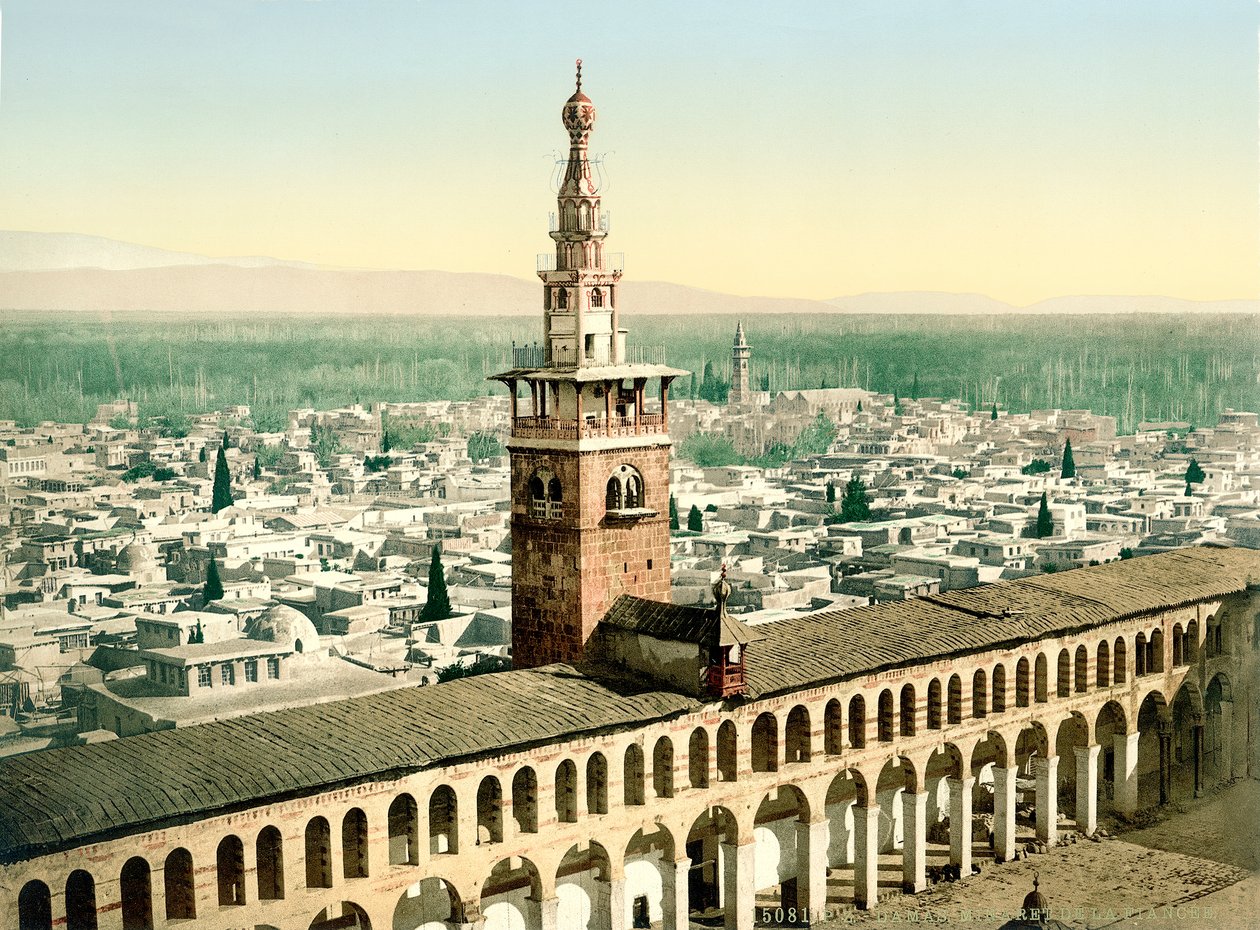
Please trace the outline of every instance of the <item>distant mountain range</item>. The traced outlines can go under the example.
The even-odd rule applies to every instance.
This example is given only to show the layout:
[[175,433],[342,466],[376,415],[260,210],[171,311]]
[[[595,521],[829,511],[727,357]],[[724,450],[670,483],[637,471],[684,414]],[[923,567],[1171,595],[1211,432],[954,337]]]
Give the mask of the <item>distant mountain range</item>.
[[[504,275],[432,271],[344,269],[256,256],[218,258],[171,251],[86,235],[0,231],[0,310],[207,313],[340,313],[442,315],[509,315],[538,313],[541,297],[538,282]],[[1021,308],[983,295],[933,292],[868,293],[822,301],[791,298],[743,297],[663,282],[628,280],[622,287],[622,303],[630,312],[643,314],[750,315],[757,313],[943,314],[1178,313],[1259,313],[1260,300],[1199,302],[1154,296],[1088,296],[1055,298]]]

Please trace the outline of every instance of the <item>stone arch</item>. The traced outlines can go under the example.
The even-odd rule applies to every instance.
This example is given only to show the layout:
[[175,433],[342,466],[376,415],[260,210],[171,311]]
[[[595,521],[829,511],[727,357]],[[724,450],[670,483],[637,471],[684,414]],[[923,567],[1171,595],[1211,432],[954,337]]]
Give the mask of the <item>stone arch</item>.
[[279,900],[285,897],[283,838],[276,826],[268,825],[261,830],[256,839],[256,861],[257,895],[259,900]]
[[612,867],[608,852],[599,842],[591,842],[572,846],[565,854],[557,868],[555,888],[558,900],[556,926],[578,930],[605,930],[610,922]]
[[559,823],[574,823],[577,819],[577,804],[578,790],[576,764],[571,760],[565,759],[557,766],[554,779],[554,800],[556,820]]
[[829,841],[827,853],[827,864],[832,867],[848,866],[855,862],[855,807],[863,809],[870,805],[871,797],[866,778],[857,768],[850,768],[837,774],[829,783],[824,800],[824,810],[829,826]]
[[824,752],[829,755],[840,755],[843,750],[843,706],[839,700],[833,698],[828,701],[824,710]]
[[674,796],[674,754],[672,742],[667,736],[662,736],[656,742],[653,754],[653,785],[655,796],[659,798],[669,798]]
[[866,723],[865,702],[862,694],[856,694],[850,700],[848,710],[848,727],[849,743],[852,748],[859,749],[864,748],[866,744]]
[[524,766],[515,772],[512,783],[512,813],[518,832],[525,833],[536,833],[538,829],[538,790],[536,773],[532,767]]
[[1201,783],[1202,773],[1201,747],[1197,745],[1195,728],[1203,718],[1203,700],[1196,687],[1191,681],[1184,681],[1175,694],[1171,709],[1171,742],[1172,768],[1169,788],[1173,799],[1193,798]]
[[717,742],[717,771],[719,781],[735,781],[738,776],[738,740],[736,727],[733,721],[725,720],[719,728]]
[[368,824],[365,812],[357,807],[347,811],[342,820],[342,856],[343,874],[346,879],[369,877],[369,859]]
[[1034,671],[1034,700],[1038,703],[1045,703],[1048,699],[1048,661],[1045,653],[1038,653],[1035,660]]
[[895,732],[895,716],[893,696],[890,689],[883,689],[878,696],[877,727],[877,739],[881,742],[891,742],[894,738]]
[[351,901],[340,901],[326,907],[316,914],[309,926],[308,930],[320,930],[329,925],[347,928],[347,930],[371,930],[371,920],[365,909]]
[[637,806],[645,804],[645,761],[642,747],[636,743],[631,743],[625,751],[623,769],[623,783],[624,803],[628,806]]
[[737,845],[741,839],[739,824],[734,814],[725,807],[715,806],[704,811],[695,819],[687,832],[685,842],[686,853],[692,864],[688,892],[688,911],[692,913],[711,911],[727,901],[726,888],[731,886],[727,879],[731,877],[735,866],[735,856],[719,853],[719,847]]
[[927,702],[926,725],[928,729],[940,729],[942,725],[942,687],[939,679],[934,678],[929,682],[927,694]]
[[1173,667],[1179,667],[1185,664],[1184,659],[1184,632],[1181,624],[1179,622],[1174,624],[1171,634],[1172,658],[1172,663]]
[[1088,689],[1088,648],[1083,644],[1079,644],[1075,652],[1074,669],[1074,692],[1079,693],[1086,693]]
[[901,688],[898,712],[899,726],[899,735],[903,737],[913,737],[916,731],[917,705],[915,689],[913,683],[907,683]]
[[963,751],[954,743],[945,743],[934,748],[923,764],[923,788],[927,796],[924,811],[928,825],[936,824],[951,817],[951,808],[955,791],[959,790],[958,780],[970,772]]
[[810,809],[808,801],[801,790],[791,785],[783,785],[762,797],[755,814],[753,824],[753,838],[756,849],[753,886],[756,895],[776,897],[786,913],[806,903],[802,887],[808,880],[808,875],[801,875],[802,852],[808,854],[809,850],[801,848],[803,842],[798,825],[810,823]]
[[880,811],[878,849],[883,852],[902,848],[905,824],[903,795],[907,793],[917,793],[920,780],[912,762],[907,756],[895,756],[883,765],[876,782],[875,799]]
[[1097,645],[1096,660],[1096,682],[1098,689],[1110,687],[1112,670],[1110,645],[1107,640],[1103,640]]
[[1197,662],[1199,654],[1199,625],[1196,618],[1188,621],[1183,639],[1183,663],[1189,665]]
[[165,860],[163,870],[163,878],[166,920],[196,919],[195,875],[192,855],[186,848],[180,847],[168,854]]
[[671,883],[677,879],[675,844],[673,836],[665,826],[658,824],[653,832],[645,834],[642,829],[638,830],[627,844],[624,857],[625,901],[629,918],[620,925],[626,927],[639,927],[646,923],[652,926],[663,926],[667,916],[672,917],[674,900],[666,900],[667,882]]
[[978,781],[988,784],[993,783],[992,768],[1009,768],[1014,762],[1013,749],[1006,737],[997,730],[990,730],[971,748],[968,773],[977,777]]
[[1046,728],[1040,721],[1034,720],[1025,723],[1016,738],[1015,753],[1017,764],[1025,774],[1029,773],[1028,763],[1030,759],[1036,757],[1045,758],[1052,754],[1052,743]]
[[707,788],[709,784],[709,739],[707,731],[702,727],[697,727],[692,730],[688,743],[688,779],[691,788]]
[[94,879],[90,873],[81,869],[76,869],[68,876],[65,887],[66,930],[98,930],[97,909]]
[[417,864],[419,855],[418,830],[418,809],[414,797],[408,793],[401,793],[392,801],[387,813],[389,864]]
[[976,669],[973,675],[972,688],[972,718],[982,718],[986,716],[988,711],[988,698],[987,677],[984,669]]
[[24,884],[18,896],[18,930],[52,930],[52,906],[50,889],[42,880],[31,880]]
[[1135,635],[1134,646],[1134,677],[1140,677],[1148,673],[1147,662],[1148,655],[1147,640],[1144,632],[1140,631]]
[[1005,712],[1007,708],[1007,678],[1005,665],[998,662],[993,668],[992,677],[992,713],[997,714]]
[[1209,784],[1232,779],[1233,759],[1232,729],[1234,708],[1231,681],[1225,673],[1219,671],[1210,680],[1204,692],[1204,728],[1203,739],[1204,773]]
[[587,761],[586,770],[586,781],[587,811],[593,814],[608,814],[608,764],[605,756],[599,752],[594,752]]
[[306,884],[308,888],[332,888],[331,851],[331,832],[329,822],[323,816],[317,816],[308,821],[304,835],[304,845],[306,873]]
[[1114,642],[1112,654],[1113,671],[1112,680],[1113,684],[1120,685],[1125,684],[1127,679],[1127,645],[1124,637],[1117,637]]
[[962,722],[963,712],[962,681],[960,675],[954,674],[948,679],[947,700],[947,723],[952,724],[958,724]]
[[514,930],[521,927],[542,927],[542,906],[543,898],[542,881],[538,868],[529,858],[512,857],[495,863],[482,885],[479,897],[479,910],[484,920],[485,930]]
[[1163,630],[1157,627],[1152,632],[1148,642],[1146,666],[1148,673],[1163,673],[1165,666],[1164,657],[1165,647]]
[[395,906],[392,921],[393,930],[459,930],[470,922],[463,900],[454,884],[441,877],[427,877],[404,889]]
[[481,781],[478,787],[476,804],[477,820],[477,844],[502,842],[503,838],[503,801],[501,784],[498,778],[493,775],[487,775]]
[[803,705],[796,705],[789,713],[785,730],[785,761],[789,763],[806,763],[812,760],[811,726],[809,712]]
[[1057,661],[1056,696],[1062,698],[1071,696],[1072,684],[1072,662],[1071,655],[1067,648],[1062,648],[1058,654]]
[[606,484],[606,509],[612,511],[640,509],[644,507],[645,489],[643,478],[638,469],[627,463],[622,463],[614,468]]
[[[1167,801],[1167,777],[1169,773],[1161,745],[1171,726],[1171,715],[1165,696],[1157,689],[1151,689],[1144,696],[1139,704],[1137,723],[1138,742],[1136,775],[1138,808],[1153,806]],[[1141,650],[1135,649],[1135,655]]]
[[151,870],[147,860],[137,856],[127,860],[120,873],[120,890],[122,925],[124,930],[149,930],[153,925]]
[[216,851],[216,875],[219,906],[245,905],[246,899],[244,869],[244,852],[242,840],[234,835],[228,835],[221,840]]
[[459,850],[458,823],[458,799],[453,789],[446,785],[440,785],[431,793],[428,809],[430,855],[449,854],[457,854]]
[[772,772],[778,770],[778,757],[779,753],[777,720],[773,714],[767,711],[760,714],[754,721],[751,732],[751,763],[753,772]]
[[1030,681],[1030,664],[1027,657],[1022,657],[1017,661],[1016,672],[1016,707],[1029,707],[1031,694]]

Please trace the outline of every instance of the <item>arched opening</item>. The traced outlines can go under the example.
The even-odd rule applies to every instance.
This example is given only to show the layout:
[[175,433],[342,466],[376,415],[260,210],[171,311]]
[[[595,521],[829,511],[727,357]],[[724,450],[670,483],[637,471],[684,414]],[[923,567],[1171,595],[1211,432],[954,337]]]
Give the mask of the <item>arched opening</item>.
[[1183,659],[1186,664],[1194,664],[1198,660],[1199,634],[1199,627],[1197,619],[1188,622],[1185,635],[1183,639]]
[[1127,732],[1126,716],[1120,704],[1114,701],[1108,701],[1100,710],[1094,724],[1094,740],[1100,747],[1098,766],[1098,802],[1099,810],[1115,808],[1117,770],[1117,748],[1123,749],[1123,740]]
[[[885,763],[876,782],[875,801],[881,811],[876,849],[880,852],[902,851],[903,882],[917,884],[918,865],[914,863],[915,845],[913,827],[917,821],[909,819],[915,817],[920,792],[918,776],[912,764],[904,757],[896,757]],[[907,805],[914,805],[916,810],[907,817]],[[912,828],[908,837],[907,826]]]
[[928,685],[926,724],[929,729],[940,729],[942,725],[942,687],[939,679],[933,679]]
[[877,739],[881,742],[891,742],[894,736],[895,728],[895,717],[893,696],[890,690],[884,689],[878,697],[877,710]]
[[772,714],[767,712],[759,715],[754,722],[751,735],[752,766],[753,772],[769,772],[778,770],[778,749],[777,722]]
[[814,851],[809,848],[808,834],[803,835],[800,825],[809,823],[810,816],[808,803],[802,792],[794,786],[784,784],[763,798],[755,814],[753,834],[755,849],[754,889],[756,899],[762,902],[773,901],[783,909],[785,916],[802,913],[807,905],[813,905],[808,899],[808,866],[802,867]]
[[1035,702],[1042,703],[1048,701],[1048,662],[1045,655],[1038,653],[1035,663],[1034,694]]
[[535,833],[538,829],[537,796],[538,796],[536,774],[531,767],[523,767],[515,773],[512,784],[512,811],[517,827],[517,831],[523,833]]
[[1187,681],[1179,689],[1174,698],[1171,714],[1172,721],[1171,740],[1171,770],[1170,799],[1175,801],[1193,798],[1202,781],[1202,758],[1197,746],[1195,728],[1198,721],[1202,719],[1202,704],[1196,690]]
[[672,885],[676,876],[674,865],[676,857],[674,840],[668,828],[657,825],[653,832],[646,834],[638,829],[627,845],[624,856],[625,900],[629,906],[629,922],[623,921],[619,926],[636,928],[661,927],[665,925],[667,918],[672,919],[679,894],[666,895],[667,882]]
[[972,694],[972,718],[984,718],[987,714],[988,703],[987,684],[987,677],[984,669],[978,669],[973,673]]
[[568,292],[566,288],[556,288],[554,296],[554,305],[556,309],[568,309]]
[[824,752],[829,755],[839,755],[843,750],[843,709],[841,704],[837,699],[832,699],[827,702],[824,712]]
[[553,475],[548,482],[547,489],[549,502],[560,503],[562,500],[562,492],[561,485],[558,478]]
[[1060,651],[1057,661],[1057,671],[1056,696],[1061,698],[1070,697],[1072,676],[1071,663],[1071,655],[1065,647]]
[[216,869],[218,892],[218,902],[220,906],[242,905],[246,903],[244,876],[244,860],[243,843],[237,836],[227,836],[220,841],[216,853]]
[[542,927],[542,894],[540,877],[537,868],[529,859],[512,857],[496,864],[483,884],[480,893],[480,906],[487,930],[533,928]]
[[1140,632],[1135,636],[1134,657],[1134,671],[1135,677],[1141,677],[1147,673],[1147,661],[1148,653],[1146,637],[1144,633]]
[[65,892],[66,896],[66,930],[97,930],[98,926],[94,878],[87,872],[80,869],[72,872],[67,879]]
[[448,786],[442,785],[435,789],[430,798],[428,807],[430,854],[458,854],[458,802],[454,791]]
[[1030,666],[1027,657],[1022,657],[1018,660],[1016,672],[1016,707],[1027,707],[1030,703]]
[[[1137,771],[1137,799],[1139,809],[1166,803],[1170,770],[1163,743],[1168,738],[1171,727],[1171,717],[1165,698],[1157,691],[1151,691],[1140,704],[1137,720],[1138,744]],[[1141,649],[1135,648],[1135,656],[1146,649],[1144,643]]]
[[416,802],[410,794],[404,793],[395,798],[388,811],[388,843],[390,864],[416,864],[418,860],[418,810]]
[[[735,857],[730,854],[729,846],[738,842],[738,827],[734,816],[726,808],[714,807],[708,809],[694,821],[687,835],[685,850],[692,863],[688,881],[688,907],[691,918],[708,924],[716,922],[717,917],[730,902],[725,890],[734,886],[727,879],[734,879]],[[735,925],[732,919],[727,925]]]
[[1174,625],[1172,632],[1172,663],[1175,668],[1184,665],[1184,654],[1183,643],[1184,635],[1180,622]]
[[829,841],[826,853],[826,863],[833,875],[828,896],[829,902],[852,903],[855,895],[856,830],[855,811],[859,808],[866,808],[870,800],[866,784],[858,770],[849,769],[836,775],[828,787],[824,809],[829,829]]
[[611,510],[622,510],[622,485],[620,480],[615,476],[608,478],[606,489],[606,509]]
[[718,731],[717,760],[718,777],[720,781],[734,782],[737,778],[737,733],[735,724],[728,720],[723,722]]
[[1080,808],[1081,797],[1077,791],[1077,775],[1076,758],[1078,749],[1083,750],[1089,745],[1088,723],[1079,713],[1073,713],[1059,723],[1055,739],[1055,753],[1058,757],[1056,784],[1058,813],[1073,820],[1076,827],[1082,833],[1090,833],[1086,810]]
[[949,724],[960,724],[963,718],[962,701],[962,684],[960,676],[956,674],[951,676],[948,682],[947,707],[947,720]]
[[1007,708],[1007,685],[1005,667],[1001,663],[994,667],[992,679],[992,713],[1004,713]]
[[905,737],[914,737],[916,730],[917,704],[915,690],[913,684],[905,684],[901,690],[899,708],[900,736]]
[[609,855],[600,843],[593,841],[571,847],[561,861],[556,874],[556,891],[558,899],[556,927],[578,930],[602,930],[608,925],[611,905],[611,871]]
[[852,748],[859,749],[864,748],[866,744],[866,727],[864,698],[860,695],[854,695],[849,702],[848,725],[849,743]]
[[805,763],[810,761],[812,756],[809,713],[805,707],[798,705],[793,708],[788,717],[785,734],[785,760],[789,763]]
[[707,731],[700,727],[696,727],[690,737],[688,747],[688,767],[689,783],[692,788],[707,788],[709,784],[709,740]]
[[343,901],[324,908],[316,915],[307,930],[331,930],[335,928],[349,930],[371,930],[371,921],[366,911],[353,902]]
[[1083,644],[1078,646],[1075,652],[1074,683],[1074,689],[1076,693],[1085,693],[1088,689],[1088,650]]
[[557,822],[564,823],[574,823],[577,819],[577,772],[575,763],[570,760],[564,760],[557,766],[555,777],[555,810]]
[[402,893],[395,907],[392,923],[393,930],[457,930],[467,924],[464,904],[455,887],[448,881],[435,877],[428,877],[410,886]]
[[280,832],[275,826],[268,826],[259,832],[256,842],[256,852],[258,895],[258,900],[279,900],[284,898],[284,881],[283,840]]
[[313,818],[308,822],[305,832],[304,843],[306,874],[306,883],[308,888],[332,888],[332,882],[330,825],[323,816]]
[[587,807],[588,812],[594,814],[608,814],[608,762],[602,753],[596,752],[588,758],[586,769],[586,785]]
[[1157,628],[1152,633],[1148,645],[1148,650],[1146,666],[1149,673],[1163,673],[1165,664],[1164,659],[1164,636],[1162,630]]
[[43,881],[33,880],[27,882],[20,891],[18,901],[18,918],[19,930],[51,930],[52,924],[51,895],[48,887]]
[[671,740],[667,737],[661,737],[655,744],[653,755],[653,784],[655,796],[659,798],[668,798],[674,795],[674,775],[673,771],[674,755]]
[[602,308],[604,304],[603,294],[602,290],[598,288],[592,289],[590,299],[592,308]]
[[120,874],[120,893],[123,930],[153,930],[151,871],[147,861],[139,857],[133,857],[124,864]]
[[1234,705],[1230,680],[1222,673],[1218,673],[1210,681],[1204,693],[1204,729],[1203,738],[1204,776],[1207,784],[1216,784],[1231,780],[1233,775],[1233,743],[1232,738]]
[[1114,641],[1113,658],[1113,673],[1112,680],[1115,685],[1123,685],[1127,679],[1127,644],[1121,636]]
[[1110,687],[1111,677],[1111,659],[1110,646],[1107,641],[1101,641],[1097,647],[1096,670],[1096,680],[1098,688],[1105,688]]
[[[1032,802],[1029,807],[1016,806],[1016,831],[1021,840],[1026,830],[1030,839],[1048,839],[1042,832],[1046,829],[1053,830],[1057,828],[1057,790],[1050,790],[1050,785],[1038,777],[1037,769],[1046,764],[1046,759],[1054,753],[1050,736],[1039,722],[1032,722],[1021,730],[1015,741],[1015,760],[1020,776],[1032,790],[1023,792],[1023,800]],[[1043,830],[1036,830],[1039,818],[1042,822]]]
[[642,748],[637,744],[632,744],[625,750],[623,772],[624,803],[628,806],[638,806],[645,804],[645,762]]
[[501,784],[496,776],[485,776],[479,784],[477,795],[477,844],[503,842],[503,801]]
[[163,869],[166,920],[191,919],[196,918],[196,905],[193,860],[190,852],[184,848],[177,848],[166,857]]
[[353,808],[343,817],[342,834],[343,875],[347,879],[368,877],[369,873],[367,826],[366,814],[360,808]]

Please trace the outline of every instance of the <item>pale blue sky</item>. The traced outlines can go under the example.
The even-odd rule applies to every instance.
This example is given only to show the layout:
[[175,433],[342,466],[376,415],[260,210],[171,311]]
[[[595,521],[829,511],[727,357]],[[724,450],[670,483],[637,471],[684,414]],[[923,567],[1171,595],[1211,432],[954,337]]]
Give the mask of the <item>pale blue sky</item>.
[[334,0],[0,0],[0,227],[85,233],[210,254],[258,254],[346,265],[531,274],[534,253],[548,248],[549,158],[566,144],[558,113],[571,88],[574,57],[586,60],[586,89],[601,111],[592,149],[609,152],[614,248],[628,253],[627,274],[740,293],[824,297],[873,290],[977,291],[1019,303],[1071,293],[1155,293],[1194,298],[1257,297],[1258,197],[1257,4],[1249,0],[882,0],[818,3],[543,3]]

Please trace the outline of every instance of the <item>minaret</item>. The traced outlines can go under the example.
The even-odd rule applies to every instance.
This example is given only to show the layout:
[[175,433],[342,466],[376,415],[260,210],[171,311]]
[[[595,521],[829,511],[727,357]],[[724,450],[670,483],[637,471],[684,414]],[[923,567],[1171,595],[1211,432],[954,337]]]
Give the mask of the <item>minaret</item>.
[[749,381],[749,365],[751,349],[746,340],[741,320],[737,325],[732,352],[730,383],[728,398],[728,404],[743,404],[752,401],[752,393]]
[[593,630],[617,596],[625,593],[668,602],[670,596],[668,391],[671,380],[686,373],[663,365],[663,350],[638,352],[630,362],[616,304],[620,269],[612,268],[604,249],[608,226],[586,148],[597,116],[593,102],[582,92],[579,60],[576,91],[563,106],[562,119],[571,141],[551,232],[556,255],[540,256],[538,273],[543,283],[543,346],[513,347],[513,368],[492,377],[508,386],[512,427],[507,445],[511,459],[512,605],[513,665],[518,668],[580,660]]

